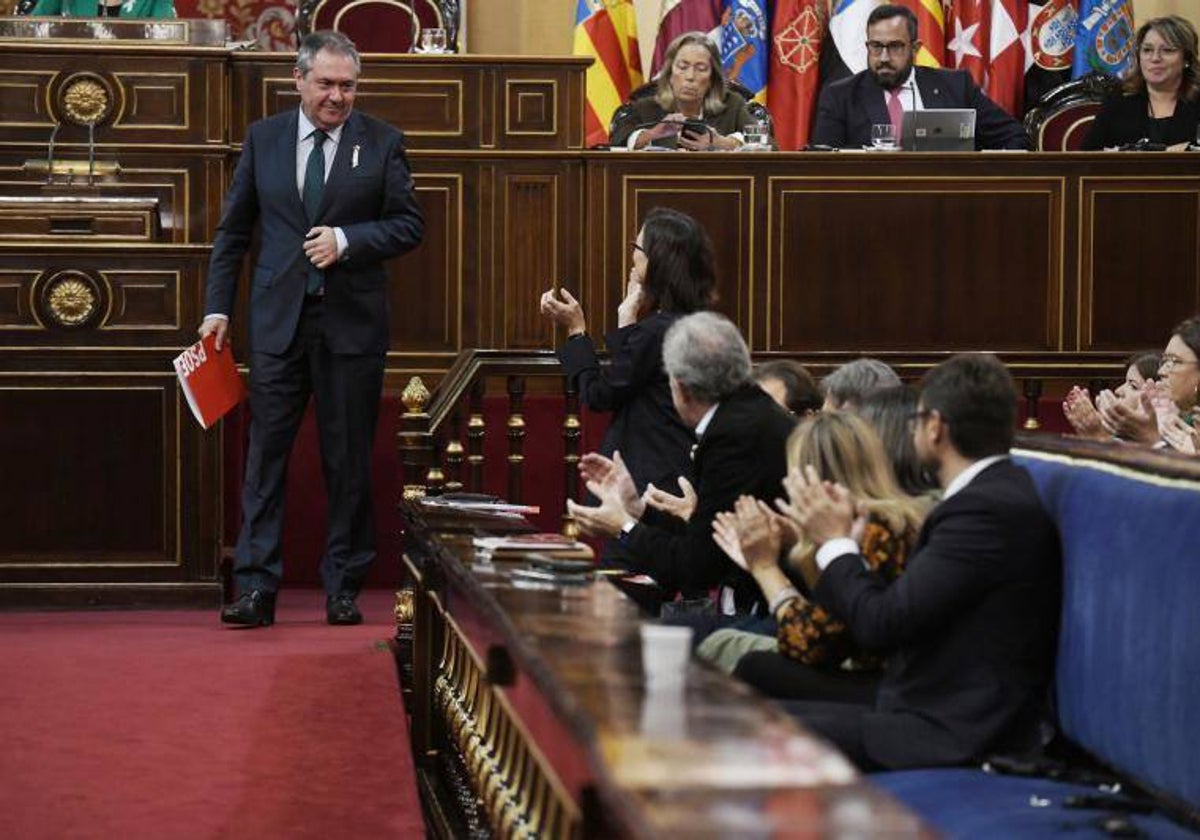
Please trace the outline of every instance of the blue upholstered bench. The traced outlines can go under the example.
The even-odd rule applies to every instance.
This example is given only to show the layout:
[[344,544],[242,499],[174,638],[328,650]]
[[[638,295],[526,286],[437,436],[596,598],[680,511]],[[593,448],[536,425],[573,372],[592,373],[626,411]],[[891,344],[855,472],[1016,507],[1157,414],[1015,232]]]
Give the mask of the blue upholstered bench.
[[[1064,600],[1054,690],[1060,731],[1072,743],[1124,781],[1124,793],[1138,788],[1184,822],[1200,815],[1200,463],[1165,454],[1037,436],[1022,436],[1014,457],[1030,470],[1045,504],[1059,525],[1063,546]],[[1029,777],[1001,775],[965,768],[880,773],[872,777],[949,837],[989,837],[1094,836],[1111,811],[1064,808],[1063,799],[1074,794],[1096,794],[1097,788]],[[1151,837],[1196,836],[1158,811],[1149,815],[1123,814],[1124,823]]]

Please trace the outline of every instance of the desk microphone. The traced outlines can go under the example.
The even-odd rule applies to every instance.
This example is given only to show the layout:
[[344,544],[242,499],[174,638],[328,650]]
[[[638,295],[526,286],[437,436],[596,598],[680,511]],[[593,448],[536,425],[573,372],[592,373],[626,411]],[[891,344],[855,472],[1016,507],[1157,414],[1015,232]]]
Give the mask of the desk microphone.
[[61,123],[56,122],[52,130],[48,145],[47,175],[46,180],[47,185],[53,183],[53,170],[55,143],[57,133],[61,127]]

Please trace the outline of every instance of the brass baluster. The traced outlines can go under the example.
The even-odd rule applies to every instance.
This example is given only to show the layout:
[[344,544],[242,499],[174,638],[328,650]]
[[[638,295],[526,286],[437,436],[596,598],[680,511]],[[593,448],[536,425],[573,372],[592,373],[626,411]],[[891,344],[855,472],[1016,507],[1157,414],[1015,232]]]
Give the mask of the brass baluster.
[[426,467],[430,466],[432,441],[429,430],[429,415],[424,411],[430,397],[430,393],[420,378],[414,375],[403,391],[401,399],[405,409],[400,418],[398,435],[400,452],[404,473],[403,497],[407,499],[422,498],[425,494]]
[[[578,469],[582,432],[580,414],[579,395],[569,377],[563,377],[565,412],[563,424],[563,435],[565,447],[564,464],[565,498],[579,502],[579,473]],[[577,539],[580,529],[574,519],[564,511],[562,518],[562,534]]]
[[509,398],[509,413],[506,425],[509,444],[508,465],[508,500],[519,503],[523,497],[523,464],[524,460],[523,449],[526,432],[526,427],[523,411],[523,401],[525,389],[525,378],[521,376],[510,376],[507,380],[507,390]]
[[443,488],[445,492],[457,492],[463,490],[462,473],[465,451],[461,436],[461,416],[456,409],[451,420],[451,439],[446,443],[444,451],[445,481]]
[[1033,378],[1024,380],[1023,391],[1026,403],[1026,418],[1023,425],[1024,430],[1036,430],[1041,428],[1039,417],[1039,407],[1043,384],[1041,380]]
[[468,450],[467,459],[470,489],[473,492],[482,492],[484,484],[484,440],[485,436],[484,401],[486,390],[486,378],[481,374],[471,388],[469,400],[469,414],[467,430],[467,440]]

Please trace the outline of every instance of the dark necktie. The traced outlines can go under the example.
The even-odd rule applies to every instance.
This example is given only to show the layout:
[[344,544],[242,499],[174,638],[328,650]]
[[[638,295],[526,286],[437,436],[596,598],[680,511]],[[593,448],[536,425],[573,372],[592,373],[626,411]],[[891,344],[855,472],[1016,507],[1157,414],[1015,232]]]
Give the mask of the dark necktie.
[[[313,148],[308,158],[302,193],[302,199],[310,224],[314,223],[323,197],[325,174],[325,158],[322,146],[328,135],[318,128],[312,134]],[[307,294],[318,294],[323,286],[323,271],[310,264],[306,287]]]

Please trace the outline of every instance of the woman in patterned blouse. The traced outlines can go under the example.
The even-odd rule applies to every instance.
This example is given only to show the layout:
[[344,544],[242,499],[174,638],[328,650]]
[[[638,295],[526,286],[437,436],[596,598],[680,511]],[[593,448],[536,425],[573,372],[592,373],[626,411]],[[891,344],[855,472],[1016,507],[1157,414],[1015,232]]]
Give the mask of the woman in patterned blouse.
[[[878,662],[857,649],[845,625],[799,592],[777,561],[786,542],[793,543],[787,555],[789,567],[810,586],[816,580],[815,546],[785,518],[758,501],[743,496],[732,511],[720,514],[714,524],[714,538],[727,554],[756,578],[778,623],[777,638],[737,636],[742,631],[722,630],[708,639],[698,652],[732,671],[740,655],[754,650],[774,650],[789,659],[818,668],[859,670],[878,667]],[[860,502],[864,515],[857,538],[867,561],[875,571],[892,580],[902,572],[931,500],[912,498],[899,489],[879,436],[865,420],[846,412],[827,412],[802,422],[788,441],[789,470],[815,469],[822,479],[847,486]]]

